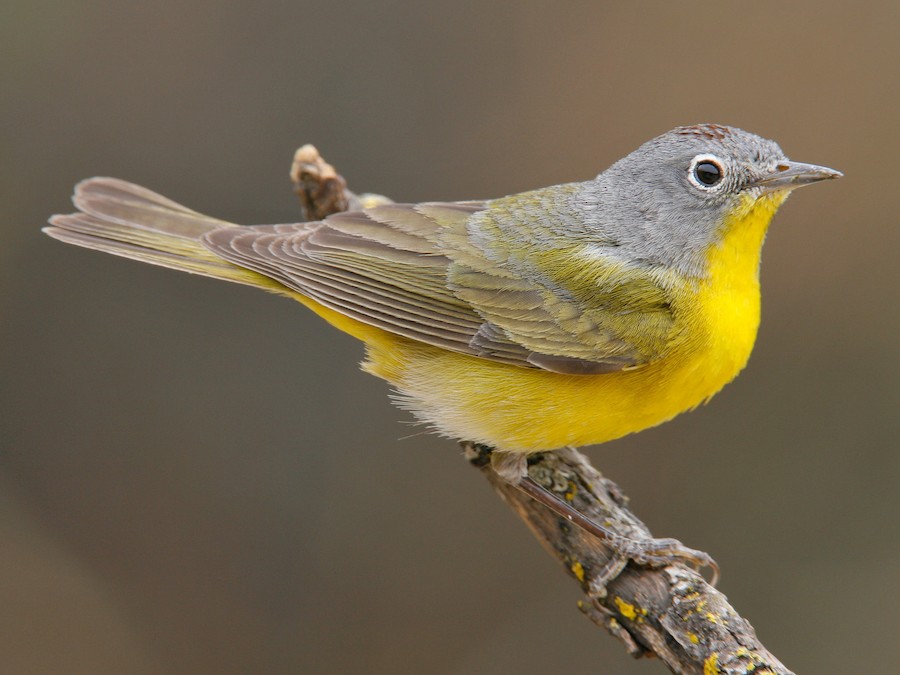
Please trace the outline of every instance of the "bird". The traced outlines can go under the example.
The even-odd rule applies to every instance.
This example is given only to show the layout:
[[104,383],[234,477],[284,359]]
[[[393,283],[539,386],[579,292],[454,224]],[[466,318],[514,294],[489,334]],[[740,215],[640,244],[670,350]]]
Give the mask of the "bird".
[[[257,287],[292,298],[366,345],[362,369],[390,383],[398,405],[440,435],[492,448],[493,466],[503,478],[600,537],[612,537],[602,525],[579,521],[577,511],[527,478],[528,454],[606,442],[660,424],[707,401],[744,368],[754,346],[760,318],[759,266],[762,246],[772,217],[794,189],[843,175],[827,167],[788,160],[777,143],[734,127],[716,124],[681,126],[649,140],[593,178],[485,200],[399,204],[384,200],[368,207],[295,224],[241,226],[200,214],[145,188],[114,178],[90,178],[76,185],[73,201],[78,212],[53,216],[44,232],[61,241],[153,264]],[[630,547],[630,556],[647,562],[680,556],[705,564],[693,551],[651,544]]]

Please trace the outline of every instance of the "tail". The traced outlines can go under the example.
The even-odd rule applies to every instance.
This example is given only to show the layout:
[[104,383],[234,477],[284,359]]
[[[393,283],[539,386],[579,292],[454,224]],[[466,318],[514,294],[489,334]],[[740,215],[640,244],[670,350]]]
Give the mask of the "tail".
[[53,216],[43,231],[52,237],[64,242],[170,268],[278,291],[286,290],[282,285],[272,279],[230,263],[217,256],[204,246],[201,239],[206,233],[223,228],[235,228],[241,226],[200,214],[142,187],[113,178],[89,178],[76,186],[73,198],[78,213]]

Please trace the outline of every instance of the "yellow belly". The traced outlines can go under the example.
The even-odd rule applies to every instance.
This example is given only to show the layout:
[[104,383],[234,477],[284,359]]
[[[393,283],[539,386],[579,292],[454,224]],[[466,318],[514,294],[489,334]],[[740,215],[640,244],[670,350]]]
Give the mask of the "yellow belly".
[[759,253],[768,223],[778,204],[749,205],[737,222],[731,222],[721,243],[708,253],[708,280],[685,286],[677,298],[679,325],[666,357],[635,370],[587,376],[567,375],[497,363],[419,343],[358,322],[323,307],[304,297],[296,297],[334,325],[366,343],[369,353],[363,369],[390,382],[402,394],[399,403],[438,432],[453,438],[483,443],[505,451],[530,452],[605,442],[661,423],[708,400],[739,373],[749,359],[759,324],[759,289],[757,273]]
[[402,403],[437,431],[452,438],[472,440],[508,451],[529,452],[554,449],[567,445],[580,446],[605,442],[661,423],[706,401],[737,375],[749,358],[758,325],[758,302],[741,303],[744,309],[717,317],[718,332],[698,334],[676,347],[663,359],[636,370],[588,376],[573,376],[510,366],[393,338],[386,349],[371,341],[367,370],[393,383],[403,395]]

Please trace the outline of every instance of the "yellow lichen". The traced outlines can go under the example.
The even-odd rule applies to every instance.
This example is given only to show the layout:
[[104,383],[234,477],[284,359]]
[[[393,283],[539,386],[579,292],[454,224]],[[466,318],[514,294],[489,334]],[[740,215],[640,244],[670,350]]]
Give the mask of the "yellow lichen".
[[718,664],[718,653],[713,652],[704,662],[704,669],[703,671],[704,675],[718,675],[719,671]]
[[643,621],[643,617],[647,615],[647,610],[636,606],[626,601],[620,597],[616,596],[614,601],[621,615],[629,620],[639,622]]
[[706,619],[709,623],[722,625],[727,627],[728,621],[720,616],[712,612],[706,612],[704,615]]
[[579,582],[583,582],[585,577],[585,573],[583,565],[578,561],[576,561],[571,564],[570,568],[572,572],[579,581]]

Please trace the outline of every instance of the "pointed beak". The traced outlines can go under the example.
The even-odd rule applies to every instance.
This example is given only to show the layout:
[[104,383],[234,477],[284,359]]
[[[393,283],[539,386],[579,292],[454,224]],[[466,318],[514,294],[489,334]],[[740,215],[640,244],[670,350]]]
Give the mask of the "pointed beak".
[[783,189],[790,190],[824,180],[835,179],[844,176],[841,172],[826,167],[791,161],[782,161],[777,164],[772,171],[752,181],[748,186],[759,188],[765,193]]

